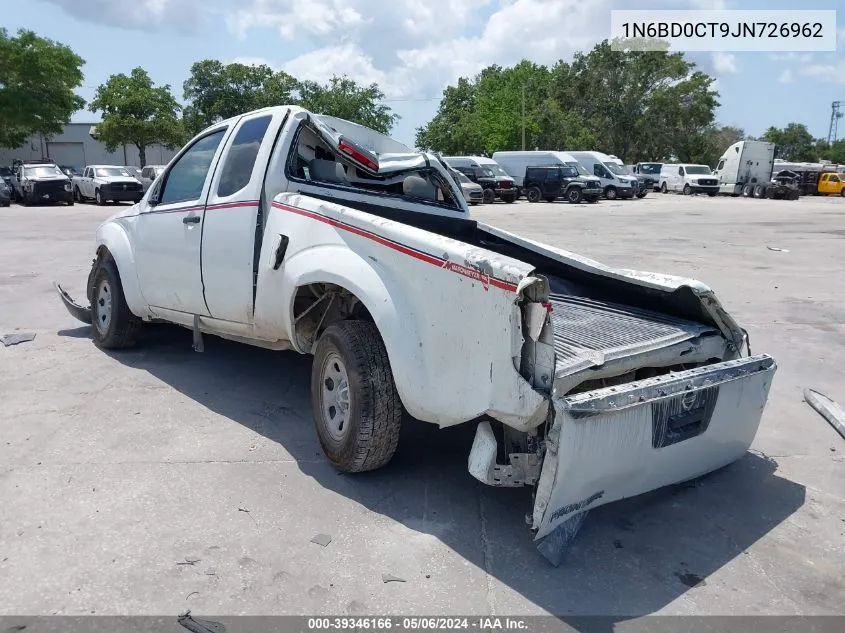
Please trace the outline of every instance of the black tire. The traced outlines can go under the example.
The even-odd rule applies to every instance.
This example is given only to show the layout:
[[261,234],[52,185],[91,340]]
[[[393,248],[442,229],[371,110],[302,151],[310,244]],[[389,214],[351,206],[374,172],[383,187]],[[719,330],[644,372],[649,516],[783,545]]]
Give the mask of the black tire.
[[845,198],[845,188],[843,188],[840,192],[840,196],[844,198]]
[[501,196],[501,198],[505,203],[510,204],[514,203],[516,199],[516,195],[515,194],[513,195],[507,195]]
[[495,199],[495,192],[491,189],[483,189],[483,197],[482,199],[484,204],[490,204],[494,203]]
[[752,189],[751,185],[747,184],[743,186],[742,192],[742,196],[745,197],[750,197],[752,194]]
[[101,206],[105,205],[106,202],[104,198],[102,197],[99,189],[95,189],[95,201],[97,205]]
[[609,200],[615,200],[618,195],[616,188],[612,186],[607,186],[604,191],[605,198]]
[[753,197],[759,199],[764,198],[764,196],[766,189],[762,184],[757,184],[754,188],[753,193]]
[[642,191],[636,194],[637,199],[638,198],[641,199],[645,197],[646,197],[647,193],[646,191]]
[[[327,328],[316,344],[312,368],[311,389],[314,422],[319,441],[329,461],[341,472],[362,472],[380,468],[389,462],[397,449],[403,409],[394,382],[385,346],[374,324],[366,321],[351,320],[335,323]],[[345,416],[338,400],[331,404],[332,393],[337,388],[337,376],[346,376],[346,412]],[[338,416],[339,427],[335,429],[331,426],[334,415]],[[335,393],[342,395],[342,387]]]
[[691,195],[692,192],[691,187],[689,184],[685,184],[682,191],[685,196]]
[[74,188],[74,198],[76,202],[82,203],[84,200],[82,196],[78,186]]
[[142,326],[141,320],[131,313],[126,302],[116,264],[110,256],[99,260],[93,279],[93,288],[91,301],[92,333],[95,344],[102,349],[120,349],[134,346],[136,342]]
[[668,193],[668,188],[666,182],[665,182],[660,185],[660,192],[664,194]]
[[542,191],[537,187],[532,187],[527,190],[526,196],[529,203],[534,203],[539,202],[542,197]]
[[583,194],[580,187],[572,186],[567,190],[566,195],[567,202],[571,204],[579,204],[583,198]]

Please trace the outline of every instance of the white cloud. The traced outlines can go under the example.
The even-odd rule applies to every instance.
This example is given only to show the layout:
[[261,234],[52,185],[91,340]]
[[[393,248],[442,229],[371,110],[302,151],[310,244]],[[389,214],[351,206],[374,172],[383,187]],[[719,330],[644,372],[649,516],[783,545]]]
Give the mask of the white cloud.
[[769,58],[774,61],[782,61],[795,62],[805,64],[811,62],[813,58],[813,53],[802,53],[790,52],[788,53],[780,53],[770,54]]
[[778,82],[783,83],[791,83],[795,80],[791,69],[785,69],[778,78]]
[[86,0],[82,2],[75,0],[46,0],[46,2],[56,5],[75,18],[109,26],[120,27],[142,30],[171,30],[181,32],[194,32],[203,24],[205,15],[205,2],[201,0],[135,0],[128,2],[118,2],[114,0]]
[[712,56],[714,67],[717,73],[724,74],[734,74],[738,72],[738,69],[736,63],[736,57],[733,53],[715,52]]
[[830,83],[845,84],[845,72],[843,72],[844,66],[840,64],[838,65],[832,64],[830,65],[812,65],[803,70],[808,75],[813,76]]

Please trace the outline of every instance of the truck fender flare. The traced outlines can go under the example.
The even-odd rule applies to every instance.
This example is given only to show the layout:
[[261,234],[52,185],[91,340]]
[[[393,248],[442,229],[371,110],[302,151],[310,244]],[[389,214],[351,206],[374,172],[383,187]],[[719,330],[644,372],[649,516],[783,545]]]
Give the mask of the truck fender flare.
[[104,248],[115,262],[118,269],[121,284],[128,308],[136,316],[140,318],[149,318],[150,314],[147,303],[142,295],[138,278],[134,253],[127,234],[123,228],[115,223],[110,222],[102,225],[97,232],[97,255],[98,261],[104,254]]
[[[426,417],[423,412],[429,409],[421,398],[427,391],[422,383],[427,380],[425,357],[426,351],[419,334],[418,325],[413,315],[413,302],[401,283],[383,270],[379,272],[363,258],[345,248],[326,246],[301,252],[285,262],[285,293],[280,304],[287,309],[292,344],[297,351],[308,352],[297,348],[294,321],[294,300],[299,287],[316,283],[330,283],[343,288],[357,297],[371,315],[384,343],[399,396],[407,411],[414,417]],[[319,264],[331,257],[332,266],[329,270]]]

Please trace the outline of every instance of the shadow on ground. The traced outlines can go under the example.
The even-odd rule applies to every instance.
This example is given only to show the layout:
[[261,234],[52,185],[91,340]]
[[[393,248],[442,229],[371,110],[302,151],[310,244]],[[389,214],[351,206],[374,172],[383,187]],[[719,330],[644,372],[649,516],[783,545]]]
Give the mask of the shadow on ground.
[[[341,477],[326,462],[313,460],[319,449],[310,418],[309,391],[310,358],[290,352],[273,352],[207,337],[204,355],[191,351],[191,333],[185,329],[162,326],[151,333],[142,348],[113,354],[122,364],[145,370],[211,410],[280,443],[297,460],[302,471],[326,487],[415,530],[435,535],[441,542],[535,604],[559,616],[590,615],[633,616],[651,613],[706,583],[709,575],[739,556],[804,504],[805,487],[775,475],[775,461],[749,453],[736,463],[699,480],[593,510],[560,568],[553,568],[536,552],[524,520],[532,502],[528,489],[493,489],[480,484],[467,473],[466,463],[474,432],[472,425],[443,430],[410,419],[404,424],[398,453],[390,464],[377,472]],[[85,327],[60,333],[77,337]]]

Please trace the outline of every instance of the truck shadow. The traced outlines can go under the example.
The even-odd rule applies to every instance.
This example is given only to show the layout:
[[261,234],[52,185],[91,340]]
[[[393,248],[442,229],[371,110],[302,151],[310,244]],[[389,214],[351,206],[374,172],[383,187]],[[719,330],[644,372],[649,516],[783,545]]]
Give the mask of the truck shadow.
[[699,591],[710,575],[739,556],[803,505],[806,488],[774,474],[777,462],[750,452],[734,464],[701,479],[593,510],[559,568],[551,567],[535,549],[524,520],[532,502],[529,489],[494,489],[477,482],[467,473],[467,458],[474,434],[474,424],[441,430],[432,425],[406,420],[397,455],[387,467],[375,472],[341,477],[326,461],[314,459],[320,448],[312,428],[309,386],[311,358],[288,352],[274,352],[205,337],[205,354],[191,352],[189,331],[164,326],[155,330],[141,349],[112,354],[122,364],[147,371],[201,405],[282,445],[297,460],[300,470],[325,487],[414,530],[433,535],[452,550],[534,604],[558,616],[601,615],[620,620],[657,611],[687,592]]

